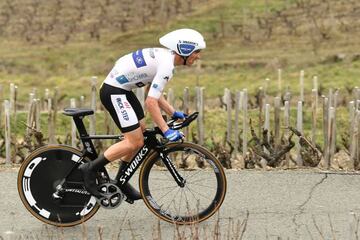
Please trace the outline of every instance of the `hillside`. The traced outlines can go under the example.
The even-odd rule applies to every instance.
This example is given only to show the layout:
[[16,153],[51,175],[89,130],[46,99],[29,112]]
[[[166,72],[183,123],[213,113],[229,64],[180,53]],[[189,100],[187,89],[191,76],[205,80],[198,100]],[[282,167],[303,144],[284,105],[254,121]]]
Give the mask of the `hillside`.
[[[101,80],[111,68],[116,59],[123,54],[136,49],[149,46],[158,46],[158,38],[166,32],[179,27],[189,27],[197,29],[205,35],[208,45],[202,56],[201,66],[194,69],[180,68],[172,81],[169,85],[174,88],[177,95],[181,95],[183,86],[194,86],[198,84],[205,86],[209,98],[219,95],[219,88],[229,87],[233,89],[240,89],[246,87],[253,93],[263,83],[265,78],[276,79],[278,67],[283,69],[284,85],[297,92],[298,74],[301,69],[305,69],[308,91],[311,87],[311,77],[318,74],[322,88],[342,88],[360,85],[360,44],[358,40],[360,36],[360,2],[355,0],[266,0],[262,1],[234,0],[214,1],[208,0],[186,1],[155,0],[149,1],[109,0],[73,1],[14,0],[5,0],[0,3],[0,82],[6,91],[10,82],[15,82],[19,87],[19,99],[26,99],[33,86],[39,89],[52,88],[55,84],[68,96],[88,95],[89,89],[83,86],[89,83],[90,76],[97,75]],[[271,84],[270,90],[276,89],[275,84]]]

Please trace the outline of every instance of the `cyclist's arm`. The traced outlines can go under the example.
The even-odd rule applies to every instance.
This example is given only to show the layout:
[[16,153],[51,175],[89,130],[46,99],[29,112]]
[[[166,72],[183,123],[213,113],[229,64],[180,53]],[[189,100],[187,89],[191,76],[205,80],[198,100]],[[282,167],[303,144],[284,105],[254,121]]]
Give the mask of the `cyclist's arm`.
[[172,116],[174,114],[175,110],[163,96],[162,94],[158,101],[160,108],[164,111],[170,116]]
[[150,86],[145,103],[146,107],[150,114],[153,120],[161,130],[163,132],[168,131],[168,126],[163,118],[161,113],[160,108],[164,110],[167,113],[172,115],[174,110],[169,103],[163,98],[162,93],[164,88],[166,84],[172,76],[173,66],[161,65],[158,70]]
[[161,114],[159,103],[159,99],[153,98],[155,97],[148,96],[146,99],[145,103],[147,110],[150,114],[153,120],[160,129],[162,132],[166,132],[169,128],[167,124],[163,118]]
[[[158,104],[160,108],[164,111],[170,116],[172,116],[175,111],[175,110],[163,96],[162,94],[158,100]],[[150,85],[148,85],[145,90],[145,94],[147,95],[150,89]]]

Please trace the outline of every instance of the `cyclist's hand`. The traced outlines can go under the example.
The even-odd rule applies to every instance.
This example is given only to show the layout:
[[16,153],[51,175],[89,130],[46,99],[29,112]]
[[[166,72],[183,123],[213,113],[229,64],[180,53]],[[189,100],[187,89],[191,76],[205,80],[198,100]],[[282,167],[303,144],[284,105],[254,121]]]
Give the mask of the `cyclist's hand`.
[[188,115],[183,112],[179,111],[175,111],[172,116],[173,119],[185,119]]
[[173,141],[177,141],[183,138],[184,137],[183,133],[177,130],[169,129],[165,132],[164,131],[164,136],[170,141],[175,142]]

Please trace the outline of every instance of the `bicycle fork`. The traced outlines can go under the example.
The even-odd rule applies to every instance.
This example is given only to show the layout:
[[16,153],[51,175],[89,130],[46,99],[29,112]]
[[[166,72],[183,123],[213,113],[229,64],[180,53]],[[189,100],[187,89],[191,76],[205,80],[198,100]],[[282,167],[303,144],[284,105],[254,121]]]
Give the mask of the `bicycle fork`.
[[182,188],[185,187],[186,180],[184,179],[176,169],[170,158],[169,159],[168,155],[161,152],[159,154],[164,164],[167,168],[171,174],[178,185],[178,186]]

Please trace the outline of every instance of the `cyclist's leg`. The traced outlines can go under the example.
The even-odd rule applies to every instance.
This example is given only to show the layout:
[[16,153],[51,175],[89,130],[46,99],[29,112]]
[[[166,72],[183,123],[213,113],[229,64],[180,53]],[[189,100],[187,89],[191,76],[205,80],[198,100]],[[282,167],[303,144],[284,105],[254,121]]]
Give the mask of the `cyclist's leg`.
[[[137,149],[133,152],[130,154],[126,155],[123,157],[122,157],[121,161],[126,162],[130,162],[133,158],[137,152],[140,148]],[[143,133],[145,131],[146,127],[145,120],[143,119],[138,123],[140,123],[140,127]]]
[[[118,181],[122,172],[127,166],[127,162],[131,161],[132,158],[143,145],[143,132],[145,129],[144,113],[141,104],[134,93],[130,91],[126,91],[109,86],[105,84],[100,91],[101,100],[103,104],[109,112],[113,119],[124,135],[124,140],[110,147],[104,153],[107,158],[111,161],[117,159],[121,159],[122,163],[115,179]],[[126,195],[133,200],[141,199],[141,194],[128,183],[127,184],[119,186]],[[125,117],[128,119],[124,119],[124,111],[126,111]]]
[[[142,145],[140,146],[132,152],[129,154],[128,154],[121,158],[122,161],[121,161],[119,169],[117,174],[115,178],[119,184],[119,180],[122,173],[127,167],[129,162],[131,161],[137,152],[142,146]],[[129,182],[124,185],[120,186],[121,190],[131,199],[133,200],[137,200],[142,198],[140,193],[133,187],[131,186]],[[140,128],[143,133],[145,129],[146,128],[144,119],[143,118],[140,122]]]
[[133,92],[113,87],[104,83],[100,90],[100,98],[102,103],[110,114],[116,124],[123,133],[124,135],[124,140],[111,146],[102,154],[100,154],[98,158],[88,163],[81,165],[80,169],[83,173],[85,186],[92,194],[99,195],[96,183],[96,173],[109,162],[119,159],[134,152],[142,146],[143,146],[143,135],[140,126],[139,119],[143,119],[144,115],[141,105]]
[[104,156],[110,161],[113,161],[119,159],[123,159],[124,156],[130,156],[135,152],[142,147],[144,143],[142,130],[139,126],[138,128],[134,130],[129,132],[123,133],[124,137],[125,138],[121,141],[112,145],[104,152]]

